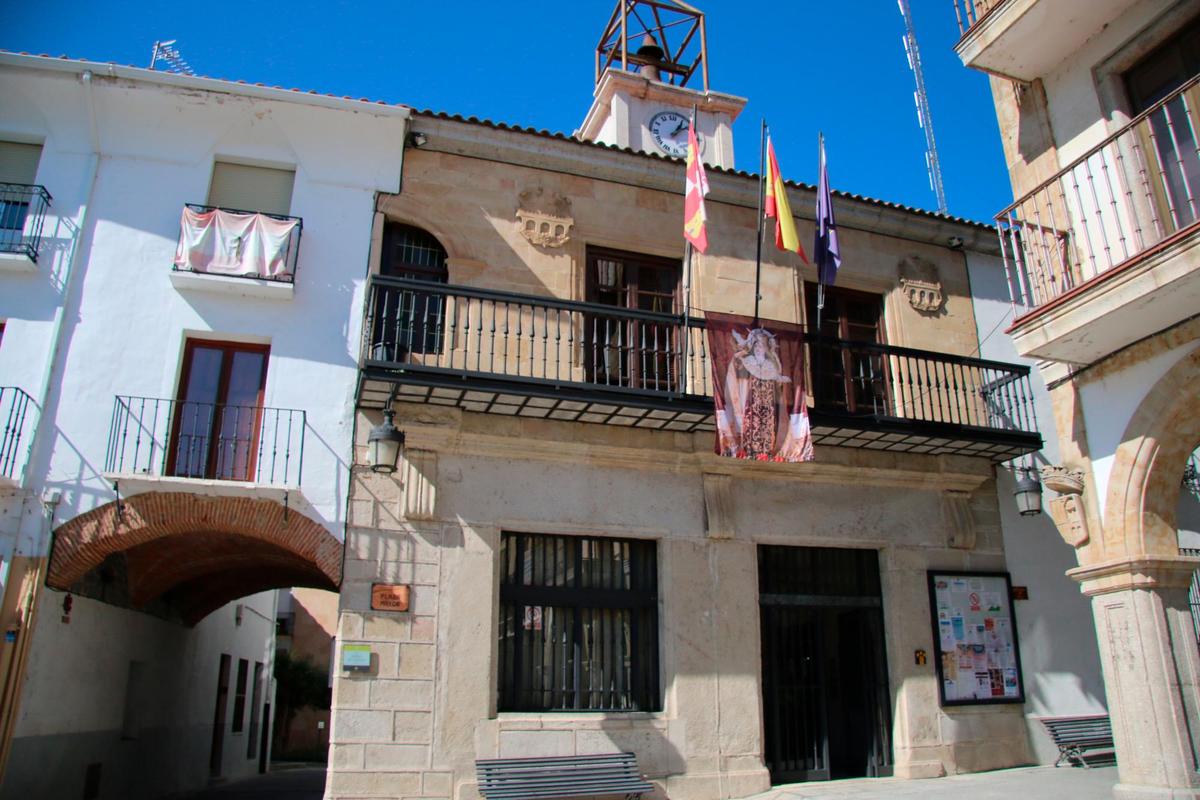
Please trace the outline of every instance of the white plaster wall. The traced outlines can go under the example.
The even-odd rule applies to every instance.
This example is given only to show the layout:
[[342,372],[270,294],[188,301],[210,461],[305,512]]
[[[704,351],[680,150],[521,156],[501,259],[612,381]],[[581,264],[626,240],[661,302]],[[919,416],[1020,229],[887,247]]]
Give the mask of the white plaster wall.
[[1108,25],[1049,74],[1043,77],[1051,125],[1058,150],[1060,167],[1082,156],[1128,119],[1122,115],[1111,128],[1105,121],[1111,119],[1111,109],[1103,108],[1097,88],[1095,68],[1146,27],[1149,23],[1175,4],[1175,0],[1144,0],[1131,4],[1127,11]]
[[[134,800],[200,788],[208,782],[218,670],[222,652],[232,655],[221,775],[228,778],[246,777],[258,771],[258,748],[253,758],[246,757],[253,689],[247,685],[245,733],[231,733],[238,659],[249,660],[248,684],[252,684],[255,661],[264,664],[264,689],[259,701],[274,704],[273,674],[275,593],[259,593],[224,606],[192,628],[75,595],[69,623],[62,622],[63,593],[48,591],[38,621],[27,673],[26,696],[20,711],[0,799],[82,797],[86,765],[101,763],[101,800]],[[141,661],[145,670],[138,703],[140,724],[136,738],[122,738],[129,662]],[[235,605],[243,605],[241,625],[235,622]]]
[[1109,478],[1117,449],[1122,441],[1129,422],[1152,388],[1174,364],[1197,347],[1196,342],[1190,342],[1117,371],[1106,373],[1101,379],[1081,383],[1080,394],[1085,422],[1088,448],[1092,464],[1092,477],[1095,483],[1100,514],[1105,515]]
[[[1015,602],[1027,702],[1025,707],[1031,741],[1039,763],[1053,763],[1058,753],[1036,717],[1102,713],[1106,710],[1106,699],[1090,604],[1065,572],[1077,565],[1073,549],[1062,540],[1047,512],[1030,518],[1018,514],[1013,497],[1015,478],[1011,468],[997,468],[997,490],[1005,555],[1014,585],[1029,587],[1029,600]],[[978,253],[966,253],[980,343],[980,357],[1031,366],[1031,381],[1038,425],[1044,441],[1043,449],[1035,456],[1037,465],[1059,464],[1058,441],[1050,398],[1035,362],[1018,357],[1010,337],[1003,333],[1012,320],[1012,309],[1005,282],[1003,262],[999,258]]]
[[[46,267],[29,277],[1,277],[0,314],[9,324],[0,354],[3,379],[38,392],[50,360],[55,313],[61,306],[65,254],[77,248],[82,279],[67,299],[61,351],[44,411],[45,423],[31,462],[32,490],[62,489],[58,523],[115,498],[102,472],[114,395],[175,396],[184,341],[188,335],[270,343],[271,349],[264,405],[306,410],[308,426],[304,448],[303,510],[341,538],[358,342],[375,191],[398,187],[404,120],[392,108],[378,114],[330,108],[150,84],[94,75],[89,90],[76,74],[32,70],[0,66],[0,130],[45,141],[39,177],[55,197],[54,211],[75,221],[90,191],[92,209],[82,226],[51,220],[53,253]],[[291,213],[304,220],[293,300],[275,301],[175,289],[168,280],[184,203],[206,201],[213,162],[215,157],[296,169]],[[44,554],[48,541],[33,521],[26,522],[20,553]],[[92,148],[100,153],[94,186],[90,187]],[[94,119],[89,118],[88,92],[93,92]]]

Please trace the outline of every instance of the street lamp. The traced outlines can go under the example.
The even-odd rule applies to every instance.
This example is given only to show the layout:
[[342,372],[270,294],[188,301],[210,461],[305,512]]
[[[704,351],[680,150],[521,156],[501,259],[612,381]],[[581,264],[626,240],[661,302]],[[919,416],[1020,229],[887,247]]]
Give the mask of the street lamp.
[[389,474],[396,470],[398,458],[405,442],[405,433],[394,426],[394,411],[390,408],[384,411],[384,418],[383,422],[371,428],[368,437],[368,463],[372,470],[378,473]]
[[1042,486],[1036,476],[1035,470],[1028,468],[1018,470],[1024,475],[1016,481],[1014,496],[1019,512],[1023,516],[1032,516],[1042,513]]

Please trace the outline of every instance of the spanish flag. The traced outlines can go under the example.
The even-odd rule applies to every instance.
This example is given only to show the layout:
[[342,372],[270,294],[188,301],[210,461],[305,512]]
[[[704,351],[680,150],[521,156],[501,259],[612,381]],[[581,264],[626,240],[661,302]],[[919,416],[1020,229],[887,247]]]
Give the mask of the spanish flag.
[[804,263],[808,263],[808,259],[798,238],[785,187],[778,165],[772,142],[768,136],[767,148],[765,218],[776,218],[776,228],[775,241],[778,249],[797,252]]
[[688,130],[688,149],[686,165],[684,238],[698,251],[704,253],[707,247],[705,197],[709,188],[702,162],[699,157],[699,146],[693,123]]

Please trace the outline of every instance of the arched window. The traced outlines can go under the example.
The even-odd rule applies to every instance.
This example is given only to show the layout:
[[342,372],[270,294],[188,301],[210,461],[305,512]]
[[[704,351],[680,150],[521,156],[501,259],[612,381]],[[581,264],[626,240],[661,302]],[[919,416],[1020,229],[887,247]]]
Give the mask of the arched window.
[[446,283],[448,279],[446,251],[434,236],[421,229],[400,223],[386,223],[384,230],[381,275],[406,280],[403,285],[380,284],[375,296],[372,357],[377,360],[405,363],[411,354],[439,353],[441,349],[444,329],[445,296],[438,291],[425,291],[409,282]]

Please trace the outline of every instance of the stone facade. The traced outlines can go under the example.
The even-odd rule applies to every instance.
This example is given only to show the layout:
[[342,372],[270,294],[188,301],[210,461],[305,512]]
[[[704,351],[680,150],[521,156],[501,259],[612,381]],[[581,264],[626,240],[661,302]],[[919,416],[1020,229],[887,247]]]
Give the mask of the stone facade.
[[[377,474],[366,467],[366,431],[381,420],[377,411],[358,412],[338,644],[370,647],[369,670],[336,669],[329,798],[474,798],[476,758],[632,751],[662,797],[715,800],[762,792],[771,782],[764,761],[758,565],[758,545],[856,548],[879,554],[894,773],[906,777],[925,777],[1027,764],[1031,757],[1020,705],[940,708],[933,662],[918,664],[913,651],[933,651],[926,569],[1003,570],[1005,565],[993,467],[986,459],[818,447],[816,461],[804,464],[747,463],[714,456],[712,436],[504,416],[397,402],[392,405],[408,442],[395,474]],[[682,165],[548,137],[431,117],[418,120],[428,143],[406,153],[403,192],[380,197],[371,270],[379,270],[383,220],[421,227],[445,246],[450,284],[572,300],[584,299],[587,248],[597,246],[675,258],[681,257]],[[498,710],[499,551],[504,533],[609,536],[655,542],[661,711],[520,713]],[[950,235],[980,241],[986,231],[848,202],[839,212],[844,263],[837,284],[881,295],[883,335],[889,343],[965,355],[976,352],[978,341],[964,259],[946,245]],[[694,308],[746,314],[753,308],[756,183],[735,173],[710,172],[709,251],[692,263]],[[803,322],[805,281],[816,280],[813,269],[766,247],[763,265],[762,318]],[[513,211],[532,191],[570,204],[570,239],[551,249],[528,240]],[[935,312],[913,306],[898,278],[905,263],[926,265],[937,277],[941,299]],[[371,611],[372,583],[411,585],[411,608],[402,613]],[[423,364],[451,365],[456,343],[451,337],[443,354],[414,354]],[[541,358],[533,352],[507,360],[510,368]],[[570,354],[570,375],[579,380],[584,366]],[[811,222],[799,219],[800,237],[811,236]],[[812,206],[797,196],[792,208]]]

